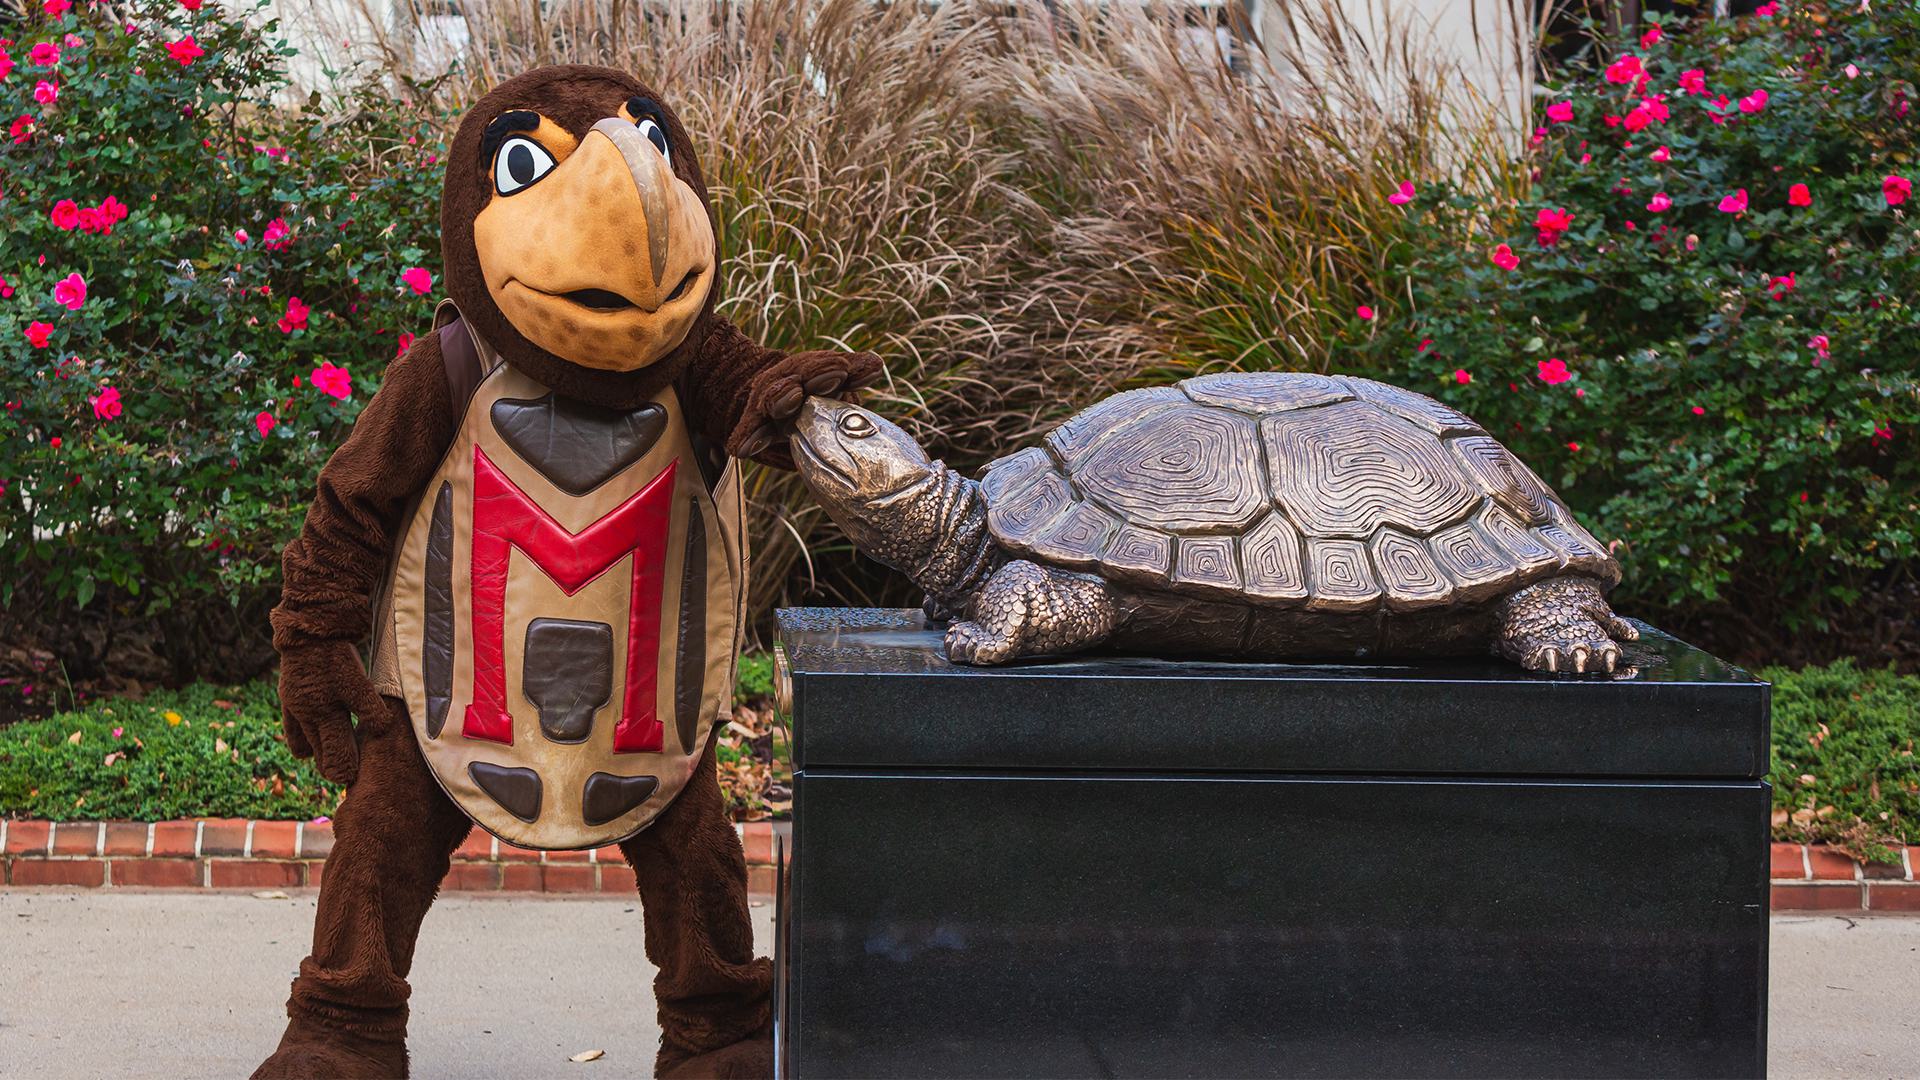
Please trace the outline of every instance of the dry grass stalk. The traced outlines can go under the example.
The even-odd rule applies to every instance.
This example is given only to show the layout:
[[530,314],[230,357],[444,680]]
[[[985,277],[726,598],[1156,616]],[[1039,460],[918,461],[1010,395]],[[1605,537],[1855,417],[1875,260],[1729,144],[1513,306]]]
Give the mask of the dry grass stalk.
[[[1419,46],[1416,30],[1389,21],[1360,28],[1331,0],[1293,3],[1291,31],[1262,54],[1230,55],[1173,9],[949,2],[933,8],[836,0],[494,2],[461,4],[457,24],[468,40],[463,71],[415,71],[425,41],[445,41],[454,17],[383,24],[361,0],[311,0],[313,19],[333,18],[325,37],[378,64],[397,93],[455,109],[498,80],[542,62],[601,62],[633,70],[668,94],[696,137],[724,228],[726,313],[775,346],[873,348],[890,362],[877,404],[963,467],[1000,455],[1070,411],[1116,389],[1219,367],[1324,369],[1332,336],[1361,300],[1401,289],[1382,272],[1402,214],[1383,200],[1396,181],[1448,171],[1494,187],[1517,182],[1505,169],[1512,127],[1458,70]],[[762,471],[753,476],[756,612],[797,600],[913,602],[897,581],[860,564],[791,477]]]

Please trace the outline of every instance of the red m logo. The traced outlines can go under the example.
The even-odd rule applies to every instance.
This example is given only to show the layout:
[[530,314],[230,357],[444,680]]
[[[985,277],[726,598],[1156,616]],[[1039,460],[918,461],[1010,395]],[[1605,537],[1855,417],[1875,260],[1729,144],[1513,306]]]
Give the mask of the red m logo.
[[512,744],[514,724],[505,704],[504,609],[511,549],[530,559],[571,597],[626,556],[632,553],[624,692],[614,738],[615,752],[660,751],[663,746],[663,727],[656,710],[661,601],[676,463],[671,461],[647,486],[577,534],[570,533],[505,476],[476,443],[474,448],[473,513],[470,578],[474,669],[472,699],[464,716],[463,733],[468,737]]

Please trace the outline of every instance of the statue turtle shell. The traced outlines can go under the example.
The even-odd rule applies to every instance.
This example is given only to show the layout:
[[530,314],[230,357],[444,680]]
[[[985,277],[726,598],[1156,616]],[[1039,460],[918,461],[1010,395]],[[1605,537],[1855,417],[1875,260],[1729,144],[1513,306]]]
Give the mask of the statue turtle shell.
[[1418,393],[1358,377],[1276,373],[1219,373],[1117,395],[1077,413],[1034,446],[990,464],[981,479],[991,533],[1004,549],[1045,564],[1088,571],[1137,589],[1319,612],[1407,611],[1483,603],[1542,579],[1576,572],[1616,585],[1620,567],[1535,474],[1466,415]]

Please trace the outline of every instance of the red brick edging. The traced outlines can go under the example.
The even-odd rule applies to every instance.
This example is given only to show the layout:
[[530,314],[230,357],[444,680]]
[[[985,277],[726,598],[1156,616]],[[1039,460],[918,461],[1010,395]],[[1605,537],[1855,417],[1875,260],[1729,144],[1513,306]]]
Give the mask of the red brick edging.
[[1861,863],[1823,845],[1773,843],[1771,849],[1771,901],[1773,910],[1908,912],[1920,912],[1920,881],[1914,872],[1920,867],[1920,846],[1905,847],[1899,864]]
[[[0,885],[39,886],[288,889],[318,887],[334,839],[330,822],[252,821],[241,819],[198,819],[161,822],[61,822],[0,819]],[[449,890],[572,893],[632,893],[635,877],[616,846],[570,852],[542,852],[502,842],[477,827],[460,847],[442,887]],[[748,865],[750,891],[773,892],[772,825],[768,822],[738,824]]]
[[[0,849],[5,850],[0,885],[43,886],[280,889],[318,887],[333,838],[331,823],[202,819],[161,822],[63,822],[0,819]],[[1863,864],[1822,845],[1774,843],[1771,850],[1771,901],[1773,910],[1920,912],[1920,846],[1905,848],[1901,864]],[[509,845],[476,828],[456,854],[443,888],[451,890],[574,893],[626,893],[634,889],[634,875],[615,846],[575,852],[542,852]],[[773,892],[773,826],[768,822],[739,824],[753,893]]]

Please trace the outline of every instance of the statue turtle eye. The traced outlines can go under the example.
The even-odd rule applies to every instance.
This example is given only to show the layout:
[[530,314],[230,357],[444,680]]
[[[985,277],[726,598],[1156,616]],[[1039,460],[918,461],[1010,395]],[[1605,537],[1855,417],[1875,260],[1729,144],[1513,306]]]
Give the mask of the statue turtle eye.
[[644,117],[637,122],[637,126],[641,134],[648,138],[671,166],[671,155],[667,136],[663,128],[652,117]]
[[868,417],[859,413],[849,413],[840,420],[839,427],[842,433],[851,438],[863,439],[873,434],[877,429]]
[[540,180],[555,167],[555,159],[538,143],[526,137],[509,138],[500,148],[495,159],[495,180],[497,192],[502,195],[511,194]]

